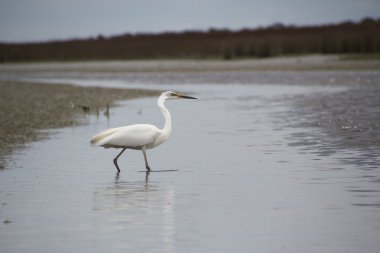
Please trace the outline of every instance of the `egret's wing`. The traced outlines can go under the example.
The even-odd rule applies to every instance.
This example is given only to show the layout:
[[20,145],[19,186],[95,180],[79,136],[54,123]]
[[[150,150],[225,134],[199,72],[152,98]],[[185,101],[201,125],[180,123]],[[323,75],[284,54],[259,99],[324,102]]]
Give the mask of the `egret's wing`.
[[134,125],[122,127],[115,130],[110,134],[106,137],[96,143],[97,146],[110,147],[129,147],[131,148],[144,146],[154,142],[161,132],[158,128],[152,125],[138,124],[139,125]]
[[98,145],[98,142],[102,140],[116,132],[122,128],[124,127],[119,127],[117,128],[111,128],[101,132],[93,136],[90,141],[92,145]]

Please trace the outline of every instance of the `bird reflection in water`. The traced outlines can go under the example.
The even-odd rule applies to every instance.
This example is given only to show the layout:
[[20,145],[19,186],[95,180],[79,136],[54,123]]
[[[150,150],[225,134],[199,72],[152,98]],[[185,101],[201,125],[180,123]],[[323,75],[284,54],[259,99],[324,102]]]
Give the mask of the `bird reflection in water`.
[[96,188],[94,194],[94,205],[93,210],[96,214],[94,221],[94,227],[103,231],[106,231],[113,235],[117,230],[117,235],[122,235],[123,238],[129,238],[121,243],[127,248],[132,247],[131,243],[137,245],[146,245],[147,243],[161,248],[163,252],[174,252],[176,230],[175,217],[175,183],[168,181],[163,182],[159,180],[154,180],[154,172],[145,172],[145,179],[136,181],[132,180],[123,180],[119,173],[116,173],[112,182]]
[[[145,176],[145,190],[148,190],[148,186],[149,176],[151,172],[152,171],[144,171],[146,175]],[[115,183],[115,187],[117,187],[119,183],[120,177],[120,172],[118,172],[120,171],[116,172],[114,183]],[[175,171],[177,170],[172,170]]]

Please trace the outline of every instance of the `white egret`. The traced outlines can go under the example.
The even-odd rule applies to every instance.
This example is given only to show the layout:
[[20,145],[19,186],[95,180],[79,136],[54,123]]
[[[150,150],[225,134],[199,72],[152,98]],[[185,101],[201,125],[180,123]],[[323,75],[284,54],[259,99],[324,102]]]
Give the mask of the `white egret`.
[[92,145],[107,148],[122,148],[121,152],[114,158],[113,162],[119,173],[120,169],[118,165],[117,160],[122,154],[127,149],[141,150],[143,153],[147,172],[151,171],[147,160],[146,149],[151,149],[165,142],[169,138],[171,131],[171,116],[169,110],[164,106],[164,102],[168,99],[184,98],[187,99],[196,99],[196,98],[177,93],[171,91],[167,91],[162,93],[158,99],[157,104],[163,114],[165,122],[163,129],[160,129],[155,126],[147,124],[138,124],[108,129],[92,137],[91,142]]

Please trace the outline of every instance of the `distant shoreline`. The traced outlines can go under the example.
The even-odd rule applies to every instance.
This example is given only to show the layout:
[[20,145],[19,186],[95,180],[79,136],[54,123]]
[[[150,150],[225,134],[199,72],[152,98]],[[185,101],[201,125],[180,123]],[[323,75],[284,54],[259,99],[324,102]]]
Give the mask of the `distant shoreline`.
[[125,60],[85,61],[71,61],[67,62],[63,61],[20,63],[6,63],[0,64],[0,73],[16,73],[20,71],[26,71],[41,72],[45,71],[64,72],[68,72],[73,71],[87,73],[95,72],[100,73],[108,73],[151,72],[171,72],[184,71],[189,72],[222,71],[297,71],[342,70],[380,70],[380,55],[317,55],[284,56],[261,59],[250,59],[228,60],[209,59],[197,60],[187,59],[183,60],[179,59],[155,60]]
[[4,167],[5,158],[12,154],[13,150],[21,148],[27,143],[39,140],[47,137],[39,130],[67,127],[86,123],[82,117],[77,117],[83,114],[95,114],[104,112],[107,104],[111,106],[115,106],[115,101],[155,95],[160,93],[157,91],[152,91],[136,89],[99,88],[95,87],[81,87],[63,84],[37,83],[14,81],[0,81],[0,118],[0,169]]

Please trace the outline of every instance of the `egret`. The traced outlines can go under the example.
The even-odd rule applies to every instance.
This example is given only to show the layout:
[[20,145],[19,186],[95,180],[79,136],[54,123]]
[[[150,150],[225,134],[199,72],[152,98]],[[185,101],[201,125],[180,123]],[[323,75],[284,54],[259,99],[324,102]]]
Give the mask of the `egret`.
[[145,124],[137,124],[108,129],[97,134],[91,138],[91,145],[107,148],[111,148],[122,149],[120,153],[114,158],[113,162],[119,174],[120,170],[117,162],[118,158],[123,154],[126,149],[141,150],[144,156],[145,166],[149,173],[151,170],[148,163],[146,152],[147,149],[151,149],[165,142],[169,138],[171,131],[171,116],[169,111],[164,104],[167,99],[196,99],[196,98],[170,91],[166,91],[161,94],[158,99],[157,104],[161,111],[165,121],[163,129],[160,129],[153,125]]

